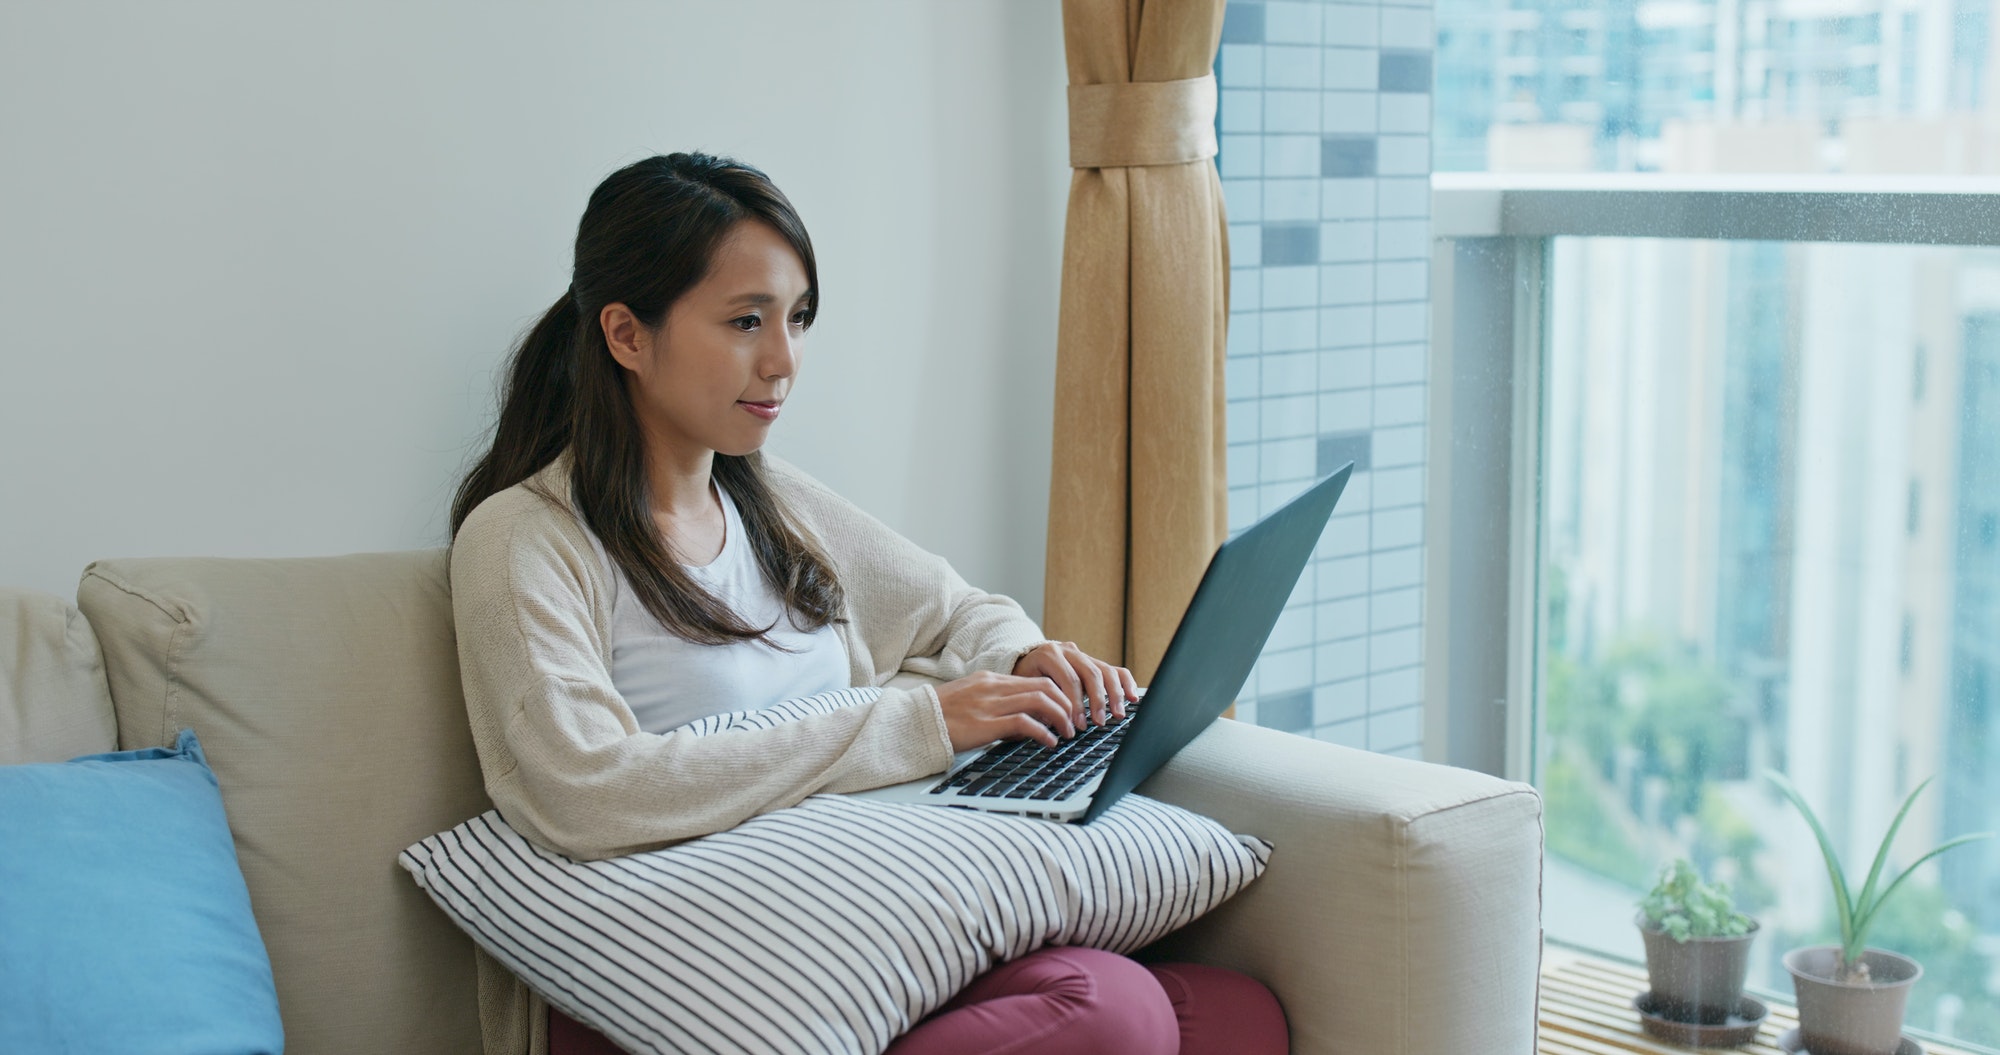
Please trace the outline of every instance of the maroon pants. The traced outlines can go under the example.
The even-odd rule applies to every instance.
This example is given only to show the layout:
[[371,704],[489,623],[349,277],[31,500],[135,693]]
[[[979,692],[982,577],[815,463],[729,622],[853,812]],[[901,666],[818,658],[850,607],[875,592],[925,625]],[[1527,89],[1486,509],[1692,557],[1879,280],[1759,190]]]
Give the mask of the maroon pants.
[[[1129,1055],[1285,1055],[1290,1038],[1283,1014],[1273,994],[1264,985],[1240,973],[1198,964],[1143,965],[1116,954],[1083,948],[1050,947],[993,968],[887,1048],[885,1055]],[[613,1055],[619,1050],[599,1034],[550,1009],[549,1048],[551,1055]]]

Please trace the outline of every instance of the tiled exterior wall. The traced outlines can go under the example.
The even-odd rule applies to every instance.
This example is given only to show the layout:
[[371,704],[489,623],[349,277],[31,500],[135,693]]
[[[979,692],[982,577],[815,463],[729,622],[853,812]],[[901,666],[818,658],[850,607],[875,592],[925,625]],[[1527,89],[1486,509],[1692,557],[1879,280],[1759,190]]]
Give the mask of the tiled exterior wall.
[[1218,62],[1220,170],[1230,220],[1232,295],[1227,371],[1230,529],[1237,532],[1350,459],[1357,469],[1317,552],[1239,700],[1239,718],[1366,749],[1415,756],[1420,749],[1426,386],[1428,318],[1430,122],[1434,35],[1430,0],[1365,4],[1230,0]]

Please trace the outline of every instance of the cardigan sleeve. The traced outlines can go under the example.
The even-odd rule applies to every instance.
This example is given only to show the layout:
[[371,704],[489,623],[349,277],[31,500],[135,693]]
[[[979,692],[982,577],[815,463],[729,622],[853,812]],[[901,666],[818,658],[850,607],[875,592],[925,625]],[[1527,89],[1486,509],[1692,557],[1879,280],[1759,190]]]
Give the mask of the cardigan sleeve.
[[543,846],[583,859],[614,857],[726,829],[761,813],[795,804],[816,792],[843,792],[888,785],[943,770],[952,754],[935,693],[928,686],[885,691],[875,702],[764,729],[696,737],[642,732],[610,678],[604,632],[594,617],[601,575],[591,571],[595,555],[567,513],[518,488],[495,496],[468,517],[452,547],[451,576],[462,683],[488,794],[509,824]]
[[904,670],[946,682],[978,671],[1008,673],[1021,653],[1046,639],[1038,625],[1009,597],[978,590],[965,582],[944,558],[926,551],[791,465],[767,456],[765,463],[774,487],[820,541],[833,563],[879,683]]

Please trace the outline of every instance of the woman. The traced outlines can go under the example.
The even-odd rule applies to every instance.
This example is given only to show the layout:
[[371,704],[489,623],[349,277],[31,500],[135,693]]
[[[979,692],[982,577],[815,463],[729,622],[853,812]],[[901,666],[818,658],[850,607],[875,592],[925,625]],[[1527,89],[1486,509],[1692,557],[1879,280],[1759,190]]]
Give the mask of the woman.
[[[943,771],[954,751],[1022,736],[1052,745],[1137,699],[1131,672],[1044,637],[1013,601],[970,588],[949,567],[792,468],[758,455],[794,384],[819,295],[812,245],[790,202],[758,171],[723,158],[675,153],[614,172],[593,193],[579,226],[572,283],[515,353],[492,448],[461,484],[453,505],[452,583],[465,694],[488,793],[511,825],[538,843],[582,859],[631,853],[714,832],[820,792],[858,791]],[[1221,1051],[1225,1012],[1230,1051],[1244,1051],[1244,1018],[1274,1023],[1281,1052],[1283,1020],[1269,991],[1245,976],[1191,964],[1145,968],[1108,952],[1049,948],[995,968],[897,1042],[891,1052]],[[905,669],[940,683],[882,692],[876,702],[752,732],[692,739],[673,730],[696,719],[851,685],[878,685]],[[604,1041],[552,1014],[551,1052]]]

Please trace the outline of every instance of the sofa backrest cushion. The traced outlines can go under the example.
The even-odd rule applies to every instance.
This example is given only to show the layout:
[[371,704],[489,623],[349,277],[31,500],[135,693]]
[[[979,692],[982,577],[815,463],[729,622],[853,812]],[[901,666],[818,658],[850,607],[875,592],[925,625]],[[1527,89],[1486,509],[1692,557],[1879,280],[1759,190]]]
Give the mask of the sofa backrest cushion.
[[171,745],[181,728],[194,728],[218,777],[255,915],[269,951],[290,1055],[390,1051],[412,1055],[471,1055],[481,1050],[473,947],[402,873],[395,861],[403,847],[491,808],[482,786],[460,688],[444,550],[297,559],[145,559],[100,561],[86,568],[78,601],[100,640],[122,748]]
[[114,750],[116,737],[112,706],[99,645],[90,625],[75,606],[52,594],[0,587],[0,765],[64,761],[77,756]]

